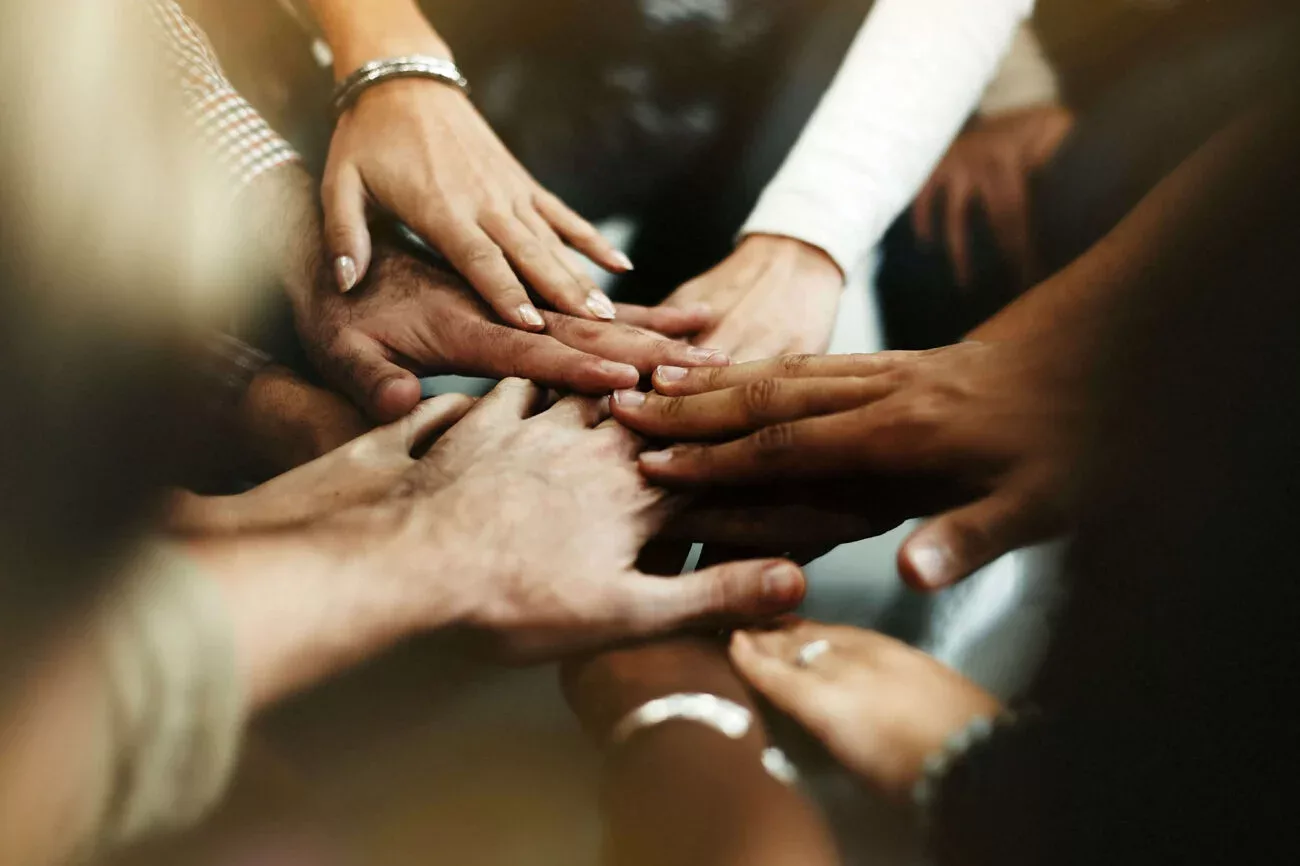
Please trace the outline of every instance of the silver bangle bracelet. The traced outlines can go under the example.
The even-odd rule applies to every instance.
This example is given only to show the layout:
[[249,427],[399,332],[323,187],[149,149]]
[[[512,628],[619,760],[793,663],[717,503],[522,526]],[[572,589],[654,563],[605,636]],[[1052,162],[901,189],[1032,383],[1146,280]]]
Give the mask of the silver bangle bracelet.
[[412,55],[368,62],[355,71],[336,87],[333,98],[333,105],[336,116],[340,116],[349,109],[366,90],[382,82],[396,78],[422,78],[434,80],[457,87],[468,95],[470,91],[469,83],[454,62],[444,58],[422,55]]

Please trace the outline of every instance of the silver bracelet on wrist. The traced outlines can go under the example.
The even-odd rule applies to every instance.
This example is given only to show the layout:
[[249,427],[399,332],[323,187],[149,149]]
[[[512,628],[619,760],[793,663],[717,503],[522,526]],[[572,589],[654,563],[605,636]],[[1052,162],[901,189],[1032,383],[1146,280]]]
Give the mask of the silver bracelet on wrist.
[[[750,710],[732,701],[708,693],[678,693],[654,699],[629,712],[613,728],[610,736],[611,744],[622,745],[638,732],[675,720],[690,721],[710,728],[733,740],[739,740],[749,732],[753,717]],[[760,758],[763,768],[772,778],[786,786],[793,786],[800,780],[796,767],[778,747],[764,748]]]
[[396,78],[422,78],[434,80],[457,87],[468,95],[470,91],[469,83],[454,62],[448,59],[425,55],[410,55],[372,61],[361,66],[336,87],[333,97],[333,106],[336,116],[340,116],[352,106],[364,91],[380,83]]

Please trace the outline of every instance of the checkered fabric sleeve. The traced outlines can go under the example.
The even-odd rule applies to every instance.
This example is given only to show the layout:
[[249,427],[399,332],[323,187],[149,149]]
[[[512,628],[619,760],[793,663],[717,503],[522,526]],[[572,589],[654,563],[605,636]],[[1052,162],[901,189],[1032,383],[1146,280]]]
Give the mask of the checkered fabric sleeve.
[[229,174],[234,185],[232,198],[246,189],[253,180],[274,169],[299,160],[299,155],[234,88],[224,74],[213,47],[200,27],[171,0],[149,0],[148,5],[164,47],[167,61],[173,69],[182,94],[185,109],[203,145]]

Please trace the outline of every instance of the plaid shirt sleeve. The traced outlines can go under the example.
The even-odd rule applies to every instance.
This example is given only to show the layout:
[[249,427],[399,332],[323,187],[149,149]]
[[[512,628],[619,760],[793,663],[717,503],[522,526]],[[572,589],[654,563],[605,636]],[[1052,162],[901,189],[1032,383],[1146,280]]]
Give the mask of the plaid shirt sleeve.
[[173,0],[149,0],[148,5],[164,47],[165,59],[173,71],[181,92],[185,109],[202,144],[229,174],[234,185],[232,196],[236,196],[263,174],[300,159],[297,153],[233,87],[224,74],[213,47],[199,26],[185,14]]

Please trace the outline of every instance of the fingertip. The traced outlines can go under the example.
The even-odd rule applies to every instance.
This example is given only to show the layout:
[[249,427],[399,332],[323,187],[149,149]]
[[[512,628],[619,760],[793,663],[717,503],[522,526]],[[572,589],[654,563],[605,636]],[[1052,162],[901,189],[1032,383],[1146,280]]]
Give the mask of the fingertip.
[[934,592],[950,586],[958,578],[955,560],[947,546],[936,539],[923,536],[905,541],[899,551],[897,564],[900,575],[909,586],[922,592]]
[[662,365],[657,367],[652,375],[652,382],[658,392],[670,395],[672,390],[677,387],[685,380],[689,373],[689,369],[673,365]]
[[342,255],[335,258],[334,267],[335,277],[340,292],[346,294],[356,286],[359,281],[359,276],[357,264],[354,258],[349,255]]
[[616,317],[615,307],[609,297],[598,290],[593,290],[588,293],[585,302],[586,311],[599,319],[605,321],[613,321]]
[[634,270],[635,266],[631,259],[623,252],[615,249],[610,256],[610,260],[615,270],[626,273]]
[[375,416],[382,421],[392,421],[406,416],[419,404],[421,397],[421,387],[417,378],[412,373],[403,375],[395,375],[381,382],[375,389],[373,395],[373,408]]
[[633,388],[640,382],[640,371],[633,365],[610,361],[603,361],[598,364],[598,369],[610,390],[629,389]]
[[763,597],[775,612],[784,612],[798,606],[802,601],[806,592],[806,579],[802,570],[795,563],[785,560],[773,560],[765,566],[762,573],[762,585]]

